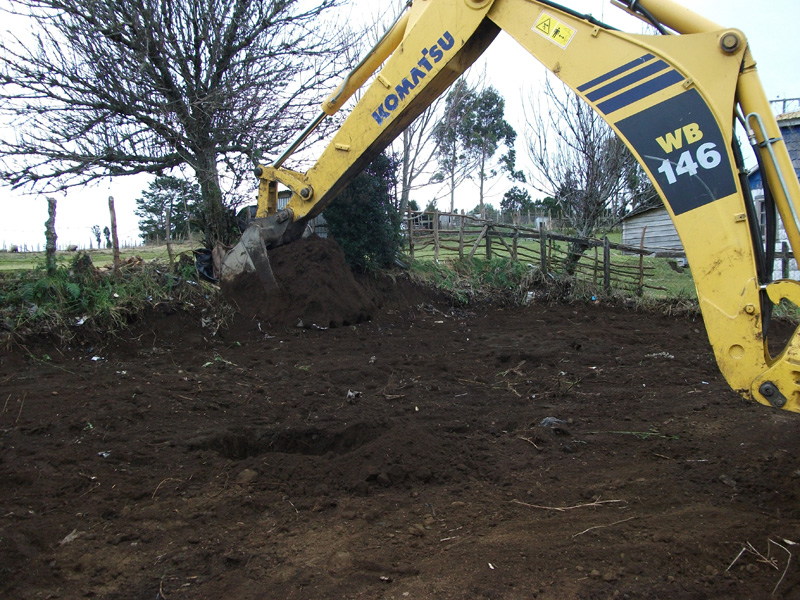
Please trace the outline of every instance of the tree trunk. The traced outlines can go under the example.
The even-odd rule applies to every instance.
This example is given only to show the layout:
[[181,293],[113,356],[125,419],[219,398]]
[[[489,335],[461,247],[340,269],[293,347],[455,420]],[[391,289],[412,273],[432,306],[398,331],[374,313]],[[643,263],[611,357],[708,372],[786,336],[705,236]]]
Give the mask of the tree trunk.
[[201,159],[195,167],[196,176],[200,187],[204,210],[205,221],[204,226],[204,245],[211,250],[219,242],[229,245],[232,240],[222,201],[222,192],[219,180],[219,175],[215,153],[211,155]]
[[481,155],[481,158],[479,174],[479,202],[481,218],[484,219],[486,218],[485,214],[484,201],[484,185],[485,173],[484,171],[486,154],[484,150]]
[[454,213],[454,202],[455,182],[455,178],[453,173],[451,173],[450,182],[450,213]]
[[401,194],[401,199],[399,213],[402,215],[407,213],[410,197],[410,189],[404,185]]
[[573,275],[577,269],[578,263],[585,252],[590,246],[581,241],[574,241],[569,244],[568,253],[563,270],[569,275]]
[[450,173],[449,171],[450,179],[450,213],[454,213],[454,204],[455,182],[455,173],[456,165],[455,167],[456,151],[454,146],[452,152],[450,159]]
[[409,254],[412,264],[414,260],[414,220],[413,215],[409,208],[408,213],[408,228],[409,250]]
[[192,240],[191,227],[190,211],[189,211],[187,199],[186,194],[182,194],[182,199],[184,207],[185,216],[185,226],[186,230],[185,235],[185,240],[191,243]]
[[56,199],[52,197],[47,197],[48,207],[48,213],[49,217],[45,223],[46,251],[46,270],[48,275],[54,275],[56,268],[56,245],[57,237],[55,229],[56,207]]
[[410,162],[411,148],[410,150],[411,141],[409,135],[408,130],[404,130],[403,135],[403,148],[402,171],[402,182],[401,200],[399,210],[399,214],[404,215],[406,213],[410,196],[410,173],[411,167]]
[[174,273],[174,255],[172,242],[171,227],[172,200],[170,200],[168,208],[166,212],[166,241],[169,263],[170,274]]

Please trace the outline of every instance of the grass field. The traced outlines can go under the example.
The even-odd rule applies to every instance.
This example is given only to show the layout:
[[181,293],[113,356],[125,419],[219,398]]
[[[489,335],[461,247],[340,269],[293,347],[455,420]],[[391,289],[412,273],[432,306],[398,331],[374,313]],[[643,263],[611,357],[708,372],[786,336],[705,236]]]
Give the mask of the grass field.
[[[45,264],[45,252],[20,252],[16,253],[0,252],[0,272],[32,270]],[[120,255],[123,260],[134,256],[139,257],[146,261],[157,260],[168,262],[168,254],[166,245],[147,245],[130,248],[120,249]],[[113,261],[113,255],[111,249],[98,249],[85,251],[90,255],[95,266],[100,267],[111,265]],[[200,244],[173,244],[173,250],[176,257],[181,253],[188,252],[200,246]],[[61,264],[68,264],[76,254],[75,252],[59,251],[57,255],[57,261]]]

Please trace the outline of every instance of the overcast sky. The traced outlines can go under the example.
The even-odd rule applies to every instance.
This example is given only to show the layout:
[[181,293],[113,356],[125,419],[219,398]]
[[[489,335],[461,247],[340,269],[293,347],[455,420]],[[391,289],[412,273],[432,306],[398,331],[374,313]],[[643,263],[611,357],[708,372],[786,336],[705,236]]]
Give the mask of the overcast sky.
[[[796,0],[773,0],[757,3],[750,0],[696,0],[684,3],[695,11],[725,27],[740,28],[747,35],[768,98],[800,98],[800,36],[792,30],[800,20],[800,2]],[[108,224],[108,195],[114,195],[121,241],[132,244],[138,241],[138,221],[133,212],[136,200],[152,178],[144,176],[138,176],[103,182],[95,186],[57,195],[58,202],[57,227],[59,246],[74,243],[87,248],[91,237],[88,229],[95,224],[103,227]],[[521,112],[522,97],[535,87],[536,81],[544,77],[544,70],[538,62],[508,37],[502,34],[474,69],[485,70],[489,83],[498,89],[507,100],[507,118],[519,133],[520,144],[524,139],[524,125]],[[0,220],[0,248],[15,244],[27,244],[31,249],[44,248],[44,222],[47,218],[46,200],[41,196],[22,196],[5,188],[0,188],[3,216]],[[627,31],[641,32],[642,24],[609,3],[598,0],[565,0],[563,4],[579,12],[588,13],[611,25]],[[383,5],[371,0],[353,0],[354,15],[364,15]],[[458,209],[471,210],[477,203],[477,193],[465,188],[457,205]],[[500,181],[491,189],[489,201],[497,206],[504,192],[512,184]],[[421,206],[440,193],[434,189],[427,189],[416,198]],[[518,146],[519,166],[524,167],[524,150]],[[440,201],[439,207],[445,209],[447,202]]]

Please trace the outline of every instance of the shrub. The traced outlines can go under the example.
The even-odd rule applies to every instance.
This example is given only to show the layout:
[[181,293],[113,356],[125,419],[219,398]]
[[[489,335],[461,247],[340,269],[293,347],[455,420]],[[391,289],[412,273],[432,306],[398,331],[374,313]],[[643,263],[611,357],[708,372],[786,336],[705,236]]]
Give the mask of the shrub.
[[350,267],[363,272],[379,269],[392,265],[400,246],[400,217],[395,208],[394,202],[396,165],[392,158],[381,154],[339,194],[323,213],[328,226],[329,235],[341,246]]

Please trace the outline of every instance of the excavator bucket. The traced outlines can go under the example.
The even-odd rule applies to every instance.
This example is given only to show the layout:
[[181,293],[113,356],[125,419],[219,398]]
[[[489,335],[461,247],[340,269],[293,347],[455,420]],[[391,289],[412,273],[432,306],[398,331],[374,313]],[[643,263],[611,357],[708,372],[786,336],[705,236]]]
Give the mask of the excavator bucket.
[[266,217],[251,219],[240,240],[224,257],[220,266],[220,281],[223,286],[231,286],[243,274],[249,276],[255,273],[267,293],[275,292],[280,288],[272,270],[268,255],[268,249],[277,247],[298,239],[304,232],[306,219],[292,220],[292,211],[285,209]]
[[262,236],[263,228],[255,223],[251,223],[244,232],[239,242],[223,258],[220,269],[220,280],[222,285],[233,285],[239,276],[245,274],[249,276],[254,272],[267,292],[273,292],[278,290],[278,284],[271,267],[265,242]]

